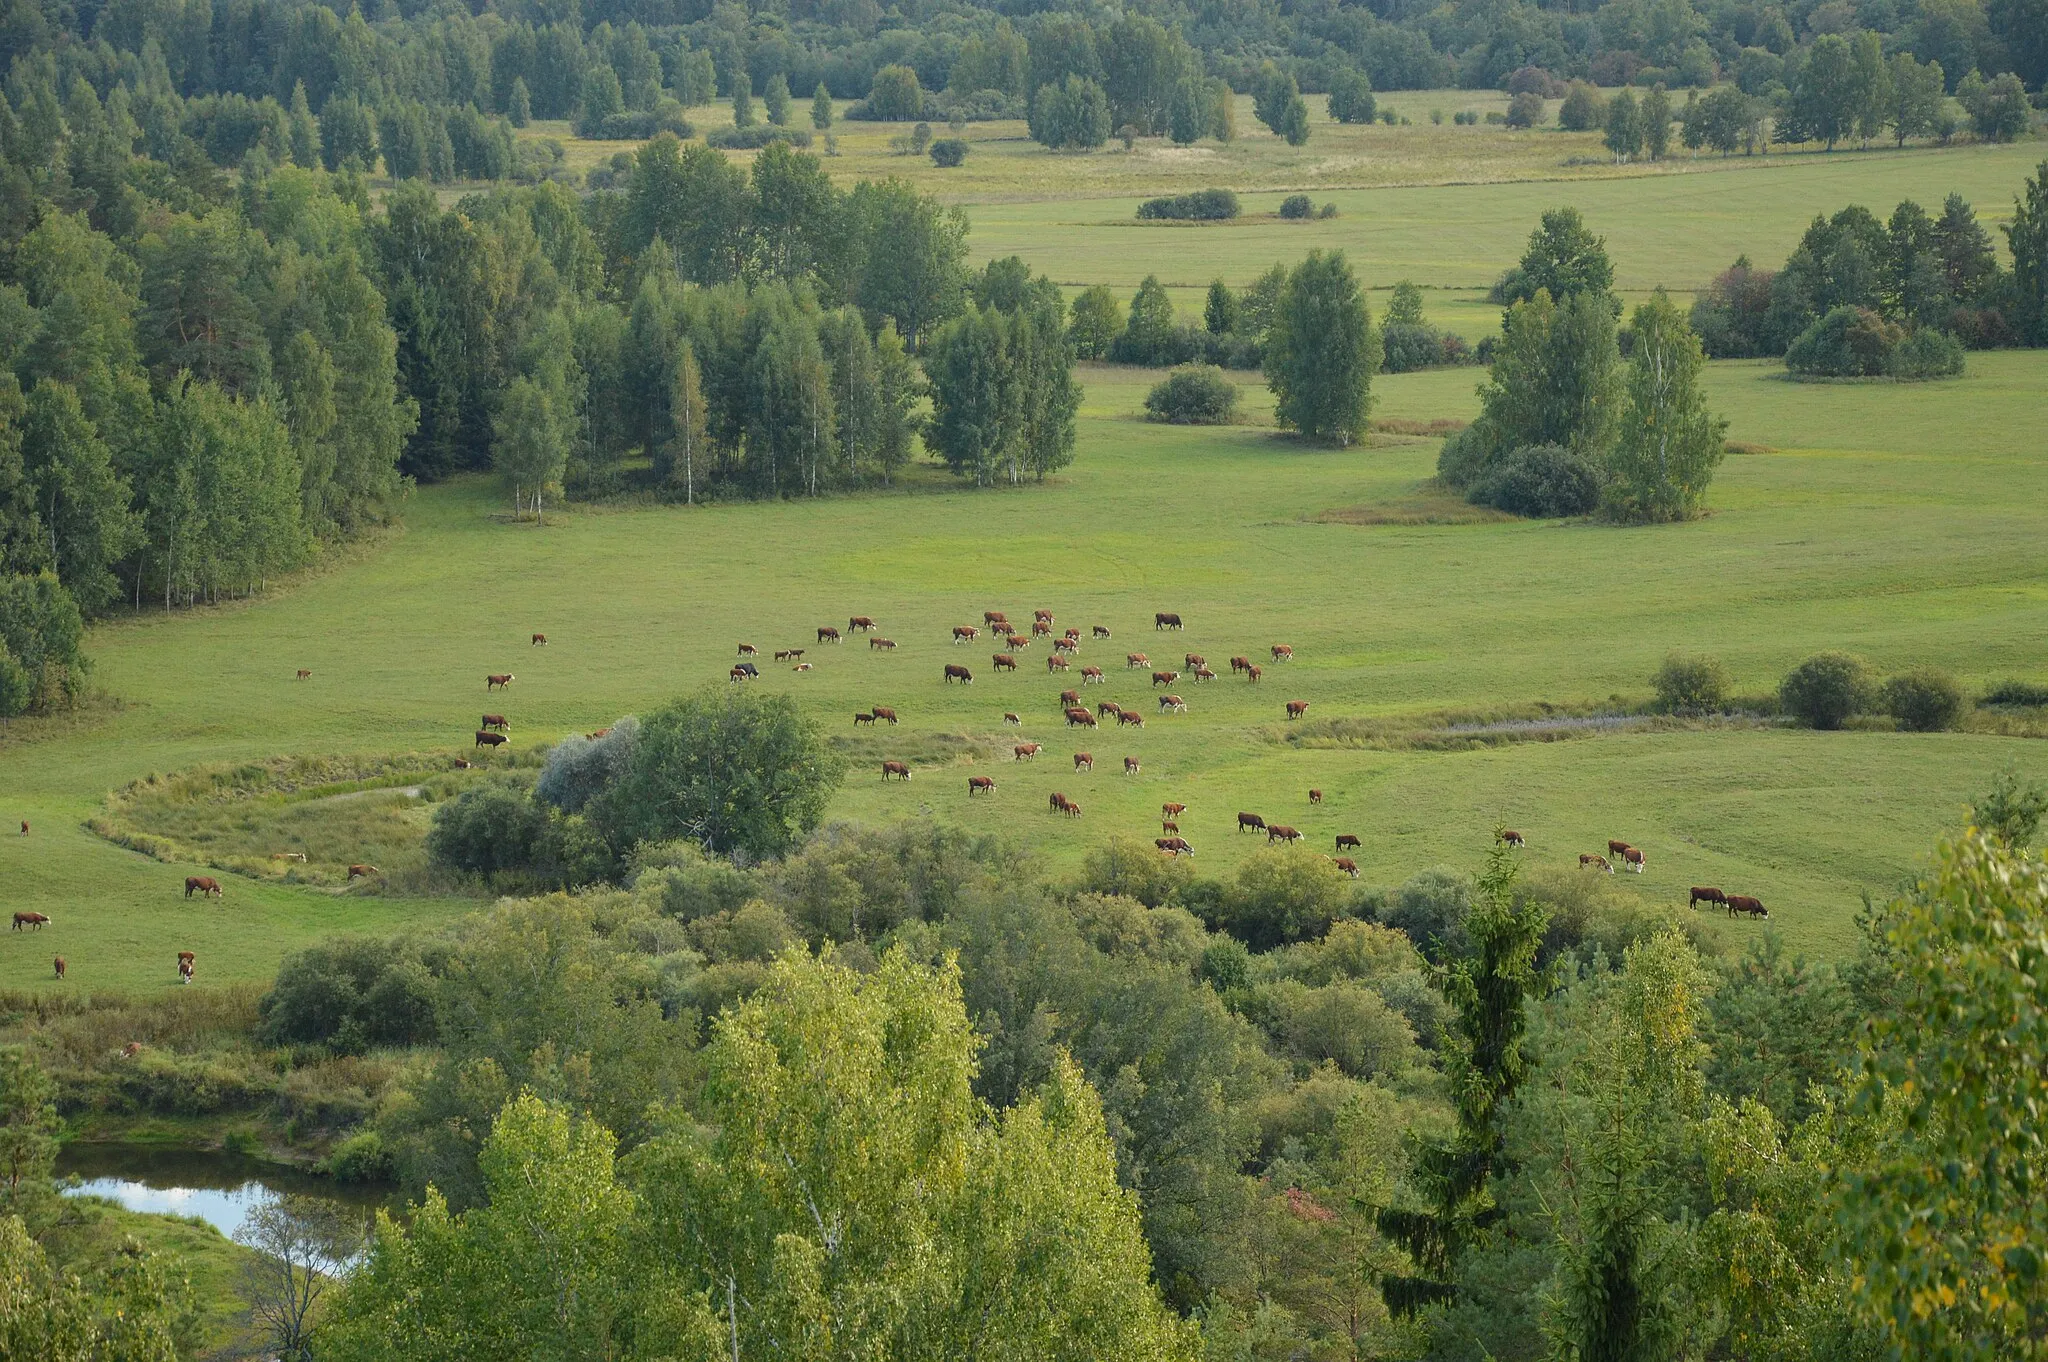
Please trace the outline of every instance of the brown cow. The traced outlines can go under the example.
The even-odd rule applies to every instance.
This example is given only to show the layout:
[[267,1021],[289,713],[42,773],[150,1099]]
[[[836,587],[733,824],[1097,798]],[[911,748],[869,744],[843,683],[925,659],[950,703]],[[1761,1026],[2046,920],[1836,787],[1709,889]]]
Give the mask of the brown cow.
[[512,674],[493,674],[487,676],[487,690],[507,688],[515,678]]
[[1058,638],[1053,641],[1054,651],[1065,654],[1076,654],[1078,650],[1078,644],[1075,640],[1064,638]]
[[1151,685],[1156,688],[1163,685],[1170,686],[1178,680],[1180,673],[1176,671],[1153,671]]
[[894,650],[897,645],[893,640],[876,636],[869,639],[871,649],[880,650]]
[[1639,874],[1644,871],[1646,862],[1644,853],[1637,848],[1629,847],[1623,853],[1623,860],[1629,869]]
[[1361,845],[1361,841],[1356,835],[1348,834],[1338,834],[1335,838],[1335,847],[1339,850],[1347,848],[1358,849]]
[[1690,890],[1689,907],[1696,908],[1702,902],[1726,906],[1727,896],[1719,887],[1709,887],[1693,886]]
[[1503,829],[1500,834],[1500,840],[1507,845],[1520,848],[1525,846],[1525,840],[1522,834],[1518,831],[1510,829]]
[[269,859],[276,860],[286,860],[304,864],[308,859],[304,852],[272,852]]
[[1031,640],[1028,636],[1009,632],[1005,637],[1005,646],[1014,650],[1026,649],[1030,646]]
[[984,613],[984,623],[991,626],[1001,624],[1007,627],[1007,621],[1005,613],[999,610],[991,610]]
[[64,956],[58,955],[53,958],[55,977],[59,980],[64,980],[66,976],[67,964]]
[[1007,670],[1013,671],[1017,670],[1017,660],[1012,654],[993,654],[993,661],[994,669],[998,671]]
[[25,836],[30,835],[30,824],[28,820],[22,820],[20,824],[20,835]]
[[1080,705],[1080,694],[1077,688],[1060,691],[1058,702],[1062,707],[1070,707]]
[[1061,812],[1069,801],[1062,793],[1056,791],[1049,794],[1049,810],[1055,812]]
[[747,681],[751,675],[743,666],[735,666],[729,670],[729,680],[734,683]]
[[1188,653],[1183,656],[1186,669],[1192,670],[1205,666],[1206,659],[1202,655],[1194,653]]
[[1612,867],[1607,858],[1596,854],[1588,853],[1580,853],[1579,862],[1581,868],[1595,868],[1608,873],[1612,873]]
[[973,626],[955,626],[952,630],[954,644],[970,642],[978,637],[979,630]]
[[454,769],[465,770],[473,769],[472,763],[467,759],[459,757],[455,757],[452,762]]
[[480,716],[480,727],[486,729],[494,729],[502,731],[509,731],[509,724],[504,715],[487,713]]
[[1129,775],[1136,775],[1141,773],[1141,764],[1138,758],[1126,756],[1123,760],[1124,772]]
[[1013,760],[1022,761],[1035,757],[1042,749],[1042,745],[1037,743],[1024,743],[1013,746]]
[[1113,636],[1110,629],[1099,624],[1092,626],[1092,634],[1095,639],[1109,639]]
[[848,631],[862,631],[873,632],[878,627],[875,621],[870,617],[858,615],[849,618]]
[[1769,920],[1769,913],[1760,900],[1751,895],[1726,895],[1725,902],[1731,918],[1739,912],[1765,920]]
[[1624,841],[1616,839],[1610,839],[1607,844],[1608,855],[1619,856],[1624,854],[1629,848],[1630,844]]
[[855,726],[865,724],[872,725],[875,721],[875,715],[870,712],[856,712],[853,717]]
[[1285,706],[1287,719],[1291,721],[1304,716],[1309,706],[1309,702],[1296,700],[1289,700]]
[[1176,856],[1193,854],[1190,845],[1182,838],[1178,836],[1155,838],[1155,845],[1163,852]]
[[1064,632],[1064,637],[1078,642],[1081,637],[1081,633],[1079,629],[1075,627],[1068,627]]
[[967,667],[953,664],[947,664],[944,669],[944,679],[948,684],[957,680],[971,685],[973,679],[971,672]]
[[1145,653],[1127,653],[1126,665],[1128,669],[1138,669],[1150,666],[1149,659]]
[[1084,684],[1105,682],[1104,674],[1101,668],[1097,666],[1084,666],[1081,671]]
[[758,656],[758,650],[756,646],[750,643],[742,642],[738,644],[738,655],[745,657]]
[[534,646],[542,646],[548,643],[547,635],[543,633],[533,633],[531,636],[531,644]]
[[193,981],[195,973],[195,960],[187,953],[181,952],[178,964],[178,972],[181,984],[189,984]]
[[1014,712],[1005,712],[1003,719],[1006,724],[1014,726],[1021,726],[1022,721],[1020,715]]
[[312,674],[311,670],[302,668],[297,670],[296,679],[303,681],[310,678]]
[[912,773],[905,763],[898,761],[886,760],[881,763],[882,780],[887,781],[892,775],[906,781],[911,778]]
[[1045,609],[1035,609],[1033,613],[1035,621],[1051,624],[1056,620],[1053,611]]
[[1187,810],[1187,806],[1183,803],[1175,802],[1166,802],[1161,805],[1162,816],[1170,818],[1177,818]]
[[1051,622],[1044,620],[1035,620],[1031,627],[1031,632],[1034,637],[1045,636],[1050,637],[1052,629]]
[[1078,752],[1073,755],[1073,760],[1076,771],[1085,770],[1092,771],[1092,754],[1085,752]]
[[189,899],[195,892],[212,897],[222,897],[223,893],[220,883],[212,876],[188,876],[185,881],[185,897]]
[[1292,646],[1276,644],[1270,648],[1272,659],[1277,662],[1292,660],[1293,654]]
[[1177,821],[1169,819],[1162,819],[1161,824],[1161,829],[1163,833],[1170,834],[1178,834],[1180,829]]
[[1257,683],[1262,677],[1262,668],[1258,666],[1249,666],[1246,670],[1246,678],[1248,682]]
[[1084,708],[1075,707],[1065,710],[1065,716],[1069,726],[1076,726],[1097,727],[1096,716]]
[[349,865],[347,869],[347,880],[351,882],[356,879],[381,874],[379,868],[373,865],[357,863]]
[[801,659],[806,651],[800,648],[777,650],[774,654],[774,661],[792,661]]
[[1138,711],[1119,709],[1117,713],[1118,721],[1120,726],[1131,726],[1140,728],[1144,727],[1144,718]]
[[1262,817],[1254,813],[1240,811],[1237,815],[1238,830],[1242,832],[1248,830],[1264,830],[1266,825]]
[[1083,812],[1078,802],[1066,798],[1063,802],[1061,811],[1066,817],[1079,818]]
[[612,727],[608,727],[590,732],[585,735],[588,740],[595,741],[608,737],[612,731]]
[[819,626],[816,632],[816,641],[822,643],[828,642],[837,644],[841,641],[841,633],[836,627],[828,626]]
[[503,734],[485,730],[478,730],[475,734],[474,748],[494,748],[508,743],[508,738]]
[[1192,673],[1193,681],[1198,684],[1216,679],[1216,674],[1205,666],[1197,666]]
[[1250,669],[1251,664],[1247,656],[1233,656],[1230,660],[1230,666],[1233,674]]
[[968,793],[970,798],[979,793],[993,794],[995,790],[995,782],[992,777],[980,776],[970,776],[968,780]]
[[1301,841],[1302,834],[1291,826],[1274,824],[1267,827],[1269,843],[1274,840],[1289,842]]
[[872,706],[872,712],[875,718],[894,725],[898,723],[898,717],[895,711],[891,708],[880,706]]
[[1157,697],[1159,708],[1162,713],[1168,712],[1187,713],[1187,707],[1184,699],[1176,694],[1167,694]]
[[25,925],[32,930],[39,930],[51,920],[48,916],[39,912],[27,911],[16,911],[13,915],[13,931],[21,931]]
[[1320,805],[1323,801],[1323,792],[1319,789],[1313,788],[1308,791],[1309,802],[1313,805]]
[[1111,717],[1122,713],[1121,709],[1116,701],[1104,701],[1097,705],[1096,710],[1098,717]]
[[1182,629],[1183,625],[1180,616],[1175,613],[1161,612],[1155,614],[1155,630],[1164,629]]
[[1359,871],[1354,859],[1346,857],[1333,857],[1333,862],[1337,868],[1345,873],[1350,877],[1356,879],[1359,875]]
[[1048,672],[1068,670],[1070,661],[1064,655],[1054,654],[1046,658]]

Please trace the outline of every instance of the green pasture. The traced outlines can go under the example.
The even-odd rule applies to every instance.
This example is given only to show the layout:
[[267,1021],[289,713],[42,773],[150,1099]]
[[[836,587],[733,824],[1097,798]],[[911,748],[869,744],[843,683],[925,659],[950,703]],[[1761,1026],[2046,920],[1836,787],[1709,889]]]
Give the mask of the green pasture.
[[[1301,827],[1318,851],[1355,832],[1366,877],[1388,883],[1434,862],[1475,865],[1497,820],[1526,833],[1532,863],[1565,864],[1619,836],[1648,851],[1641,892],[1674,903],[1693,882],[1759,894],[1792,944],[1826,954],[1845,948],[1859,893],[1893,887],[2001,766],[2048,774],[2048,750],[2020,738],[1737,728],[1617,733],[1456,753],[1291,744],[1281,702],[1308,699],[1310,722],[1638,699],[1666,650],[1712,651],[1755,693],[1812,650],[1845,646],[1884,670],[1931,662],[1970,682],[2048,672],[2048,457],[2038,431],[2048,354],[1973,354],[1967,378],[1942,385],[1793,385],[1770,364],[1715,365],[1710,383],[1734,437],[1772,450],[1730,456],[1702,522],[1644,530],[1557,523],[1401,523],[1433,469],[1435,440],[1387,436],[1348,452],[1306,448],[1269,430],[1266,393],[1247,387],[1248,424],[1216,429],[1161,428],[1135,417],[1152,373],[1089,366],[1078,463],[1048,485],[957,492],[925,473],[920,490],[788,504],[576,509],[539,528],[507,522],[495,486],[477,479],[421,491],[406,509],[407,529],[288,589],[243,605],[117,621],[95,631],[96,682],[124,703],[51,729],[18,722],[0,745],[0,814],[31,819],[32,835],[0,837],[0,878],[14,907],[50,913],[51,928],[6,937],[0,987],[50,987],[50,955],[66,954],[73,989],[170,985],[177,949],[199,952],[199,983],[267,975],[284,952],[334,931],[384,931],[465,911],[473,900],[404,898],[228,877],[222,902],[182,898],[183,868],[115,847],[83,830],[109,790],[144,774],[281,755],[463,750],[482,710],[507,712],[519,747],[600,725],[700,685],[723,685],[737,642],[809,649],[807,674],[762,659],[760,687],[791,693],[847,744],[854,764],[833,813],[865,820],[925,816],[1016,837],[1064,868],[1112,833],[1154,837],[1159,804],[1178,801],[1202,873],[1226,873],[1254,841],[1232,830],[1240,808]],[[1025,651],[1021,674],[993,676],[988,642],[952,647],[948,630],[995,607],[1025,621],[1037,606],[1116,636],[1081,648],[1110,678],[1087,693],[1146,711],[1143,731],[1065,731],[1043,644]],[[1470,415],[1477,370],[1379,380],[1379,415],[1413,421]],[[1147,674],[1123,669],[1128,650],[1170,667],[1195,650],[1225,676],[1203,687],[1179,681],[1187,715],[1157,715]],[[874,615],[896,650],[816,644],[816,627]],[[902,726],[853,732],[851,713],[880,702],[901,712]],[[1227,658],[1241,652],[1267,662],[1261,685],[1228,678]],[[918,764],[913,782],[881,784],[876,762],[894,755]],[[968,771],[997,776],[996,798],[967,803]],[[1046,812],[1053,789],[1082,803],[1078,821]],[[973,686],[943,684],[946,662],[972,665]],[[1033,764],[1009,759],[1020,739],[1046,745]],[[1158,610],[1181,613],[1185,632],[1155,632]],[[510,691],[485,693],[486,672],[514,672]],[[1292,644],[1294,663],[1266,660],[1272,643]],[[1092,751],[1095,771],[1075,773],[1073,751]]]

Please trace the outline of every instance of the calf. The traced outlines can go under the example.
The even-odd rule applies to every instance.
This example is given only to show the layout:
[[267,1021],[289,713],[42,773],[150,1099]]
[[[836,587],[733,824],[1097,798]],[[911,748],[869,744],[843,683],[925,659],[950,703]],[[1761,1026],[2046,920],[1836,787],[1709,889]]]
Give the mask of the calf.
[[507,743],[508,739],[504,734],[485,730],[478,730],[475,734],[474,748],[495,748]]
[[1062,793],[1055,791],[1050,794],[1048,801],[1049,810],[1055,812],[1063,812],[1066,805],[1070,802]]
[[292,861],[303,864],[308,860],[304,852],[287,852],[272,853],[270,859]]
[[1515,830],[1505,828],[1500,834],[1500,840],[1507,845],[1520,848],[1525,846],[1525,840],[1522,834]]
[[1012,654],[993,654],[993,666],[996,671],[1008,670],[1013,672],[1017,670],[1017,660]]
[[1078,642],[1081,637],[1081,633],[1079,629],[1074,627],[1069,627],[1064,632],[1064,637]]
[[1096,683],[1103,683],[1105,679],[1102,669],[1096,666],[1084,666],[1081,670],[1083,684]]
[[1127,654],[1126,665],[1128,669],[1141,669],[1149,666],[1149,660],[1146,654],[1135,652]]
[[1013,746],[1013,761],[1022,761],[1035,757],[1042,749],[1041,744],[1035,743],[1024,743]]
[[1694,886],[1690,888],[1689,907],[1696,908],[1701,903],[1717,904],[1725,907],[1727,903],[1727,895],[1718,887]]
[[862,615],[857,615],[849,618],[848,631],[861,631],[872,632],[876,630],[878,626],[872,618]]
[[492,674],[487,676],[487,690],[507,688],[516,678],[511,674]]
[[541,646],[548,644],[548,637],[543,633],[535,633],[531,635],[531,644],[535,646]]
[[1309,707],[1309,702],[1296,700],[1290,700],[1285,703],[1286,718],[1290,721],[1303,717]]
[[509,731],[509,725],[504,715],[487,713],[480,716],[480,727],[489,730]]
[[898,717],[895,711],[891,708],[880,706],[872,706],[872,714],[875,719],[885,721],[893,725],[898,724]]
[[1169,712],[1182,713],[1187,713],[1187,707],[1184,699],[1176,694],[1166,694],[1158,697],[1159,710],[1163,713]]
[[748,679],[750,674],[744,667],[736,666],[729,670],[729,681],[733,683],[742,682]]
[[1069,662],[1066,656],[1059,654],[1054,654],[1045,658],[1049,674],[1055,671],[1064,671],[1069,669]]
[[1097,727],[1096,716],[1083,708],[1076,707],[1065,710],[1065,715],[1068,726],[1076,726]]
[[1725,903],[1731,918],[1738,912],[1767,921],[1770,915],[1760,900],[1752,896],[1731,894],[1725,897]]
[[777,650],[774,654],[774,661],[792,661],[800,659],[804,656],[805,649],[800,648]]
[[1333,857],[1333,862],[1337,868],[1345,873],[1350,877],[1354,879],[1358,878],[1359,872],[1354,859],[1346,857]]
[[1119,726],[1129,726],[1141,728],[1145,725],[1143,715],[1135,711],[1119,709],[1117,715]]
[[1276,662],[1291,661],[1293,657],[1293,651],[1290,645],[1272,645],[1270,650],[1272,659]]
[[1182,838],[1178,836],[1170,836],[1155,839],[1155,844],[1161,851],[1174,856],[1187,855],[1192,856],[1191,846]]
[[1180,617],[1177,613],[1161,612],[1155,614],[1155,630],[1164,629],[1171,629],[1178,630],[1184,628]]
[[348,865],[346,879],[351,882],[356,879],[381,874],[380,870],[373,865],[359,863]]
[[1151,683],[1153,687],[1170,686],[1179,679],[1180,673],[1176,671],[1153,671]]
[[1192,673],[1193,681],[1198,684],[1216,679],[1216,673],[1204,666],[1197,666]]
[[1590,853],[1583,853],[1578,857],[1581,868],[1596,868],[1607,873],[1612,873],[1612,865],[1605,857]]
[[196,891],[203,896],[219,898],[223,896],[222,888],[218,880],[210,876],[188,876],[185,880],[185,897],[189,899]]
[[302,681],[310,678],[312,674],[311,669],[297,669],[296,678]]
[[1357,849],[1361,846],[1360,840],[1356,835],[1348,834],[1338,834],[1335,838],[1335,845],[1338,850],[1342,850],[1346,848]]
[[1136,775],[1141,773],[1141,765],[1138,758],[1128,756],[1123,759],[1124,772],[1128,775]]
[[968,780],[968,793],[970,798],[979,793],[993,794],[995,790],[995,782],[992,777],[980,776],[970,776]]
[[189,984],[193,982],[195,971],[195,961],[191,958],[189,953],[181,952],[178,964],[178,972],[181,984]]
[[1247,667],[1246,672],[1246,678],[1248,682],[1255,683],[1259,682],[1262,676],[1262,668],[1255,665]]
[[957,680],[963,683],[971,684],[973,680],[972,673],[967,667],[954,664],[947,664],[944,669],[944,679],[947,684]]
[[978,637],[979,630],[973,626],[955,626],[952,630],[953,640],[955,644],[972,641]]
[[907,782],[913,776],[907,765],[900,761],[886,760],[881,763],[881,771],[882,779],[886,782],[892,775]]
[[1323,801],[1323,792],[1319,789],[1311,788],[1308,793],[1309,801],[1312,805],[1320,805]]
[[841,633],[836,627],[828,626],[819,626],[816,632],[816,641],[822,643],[828,642],[836,644],[841,641]]
[[1302,839],[1302,834],[1289,825],[1267,825],[1269,843],[1273,841],[1295,842]]
[[856,712],[853,717],[855,726],[859,726],[863,724],[874,725],[876,717],[872,712]]
[[1076,771],[1087,770],[1092,772],[1092,754],[1085,752],[1078,752],[1073,755],[1073,761]]
[[1091,627],[1093,638],[1105,640],[1112,638],[1112,633],[1110,629],[1104,626],[1098,624]]
[[53,961],[55,976],[59,981],[66,978],[67,963],[63,956],[59,955],[54,957]]
[[39,930],[51,921],[48,916],[39,912],[27,911],[15,911],[13,915],[13,923],[12,930],[19,931],[26,927],[32,930]]
[[869,644],[872,650],[894,650],[897,645],[893,640],[876,636],[870,638]]
[[1629,847],[1623,853],[1623,860],[1629,869],[1639,874],[1644,871],[1646,863],[1644,853],[1637,848]]
[[1254,813],[1240,811],[1237,815],[1237,825],[1240,832],[1248,830],[1264,830],[1266,825],[1262,817]]

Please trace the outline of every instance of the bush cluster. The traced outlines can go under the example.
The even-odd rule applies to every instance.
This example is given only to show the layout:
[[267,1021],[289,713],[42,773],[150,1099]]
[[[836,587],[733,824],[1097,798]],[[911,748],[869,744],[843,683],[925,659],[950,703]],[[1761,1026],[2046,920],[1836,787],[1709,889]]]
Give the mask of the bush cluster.
[[771,124],[755,124],[745,127],[720,127],[711,129],[706,135],[706,144],[714,148],[728,150],[757,150],[776,142],[784,142],[799,148],[808,148],[812,143],[812,133],[808,130],[784,127]]
[[1240,215],[1241,206],[1237,195],[1229,189],[1211,188],[1182,195],[1150,199],[1141,204],[1137,211],[1138,218],[1148,220],[1221,220],[1234,219]]
[[1381,328],[1384,373],[1403,373],[1428,368],[1461,365],[1475,362],[1476,356],[1472,347],[1460,336],[1429,325],[1389,322]]
[[1229,423],[1235,419],[1239,389],[1215,367],[1202,366],[1177,370],[1152,388],[1145,400],[1148,420],[1176,424],[1212,425]]
[[1953,336],[1926,326],[1909,330],[1864,307],[1844,306],[1833,309],[1802,332],[1786,351],[1785,362],[1791,373],[1820,377],[1884,377],[1917,380],[1956,376],[1964,372],[1964,346]]
[[1653,678],[1657,708],[1666,714],[1699,715],[1721,711],[1726,705],[1731,691],[1727,670],[1716,658],[1674,652],[1668,655]]
[[1780,700],[1784,710],[1808,727],[1824,730],[1839,729],[1854,715],[1876,711],[1890,716],[1901,731],[1930,732],[1954,728],[1966,707],[1962,690],[1951,674],[1932,667],[1914,668],[1876,684],[1862,660],[1844,653],[1831,651],[1817,654],[1793,669],[1780,684]]
[[1590,459],[1556,443],[1519,447],[1492,461],[1468,490],[1469,501],[1528,517],[1551,518],[1590,514],[1599,507],[1603,488],[1601,469]]

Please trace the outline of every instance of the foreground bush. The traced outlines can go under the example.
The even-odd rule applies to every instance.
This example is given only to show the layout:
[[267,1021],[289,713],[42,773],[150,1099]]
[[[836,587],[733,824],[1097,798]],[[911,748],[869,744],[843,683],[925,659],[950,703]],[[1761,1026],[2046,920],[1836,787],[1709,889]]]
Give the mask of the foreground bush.
[[1884,685],[1882,697],[1885,709],[1903,729],[1919,732],[1941,731],[1954,727],[1962,713],[1964,702],[1962,690],[1950,674],[1935,668],[1919,668],[1890,678]]
[[1667,656],[1653,679],[1659,711],[1676,714],[1704,714],[1718,711],[1726,705],[1730,689],[1728,673],[1722,664],[1712,657],[1674,652]]
[[1841,652],[1820,653],[1803,662],[1784,678],[1779,689],[1782,706],[1804,725],[1821,730],[1836,730],[1865,704],[1868,689],[1865,669],[1861,661]]
[[1145,401],[1148,420],[1177,424],[1227,424],[1235,419],[1239,389],[1216,368],[1203,366],[1177,370],[1152,388]]
[[1521,447],[1500,458],[1471,488],[1468,500],[1519,515],[1537,518],[1554,518],[1587,514],[1599,507],[1603,486],[1601,470],[1591,459],[1556,444]]

